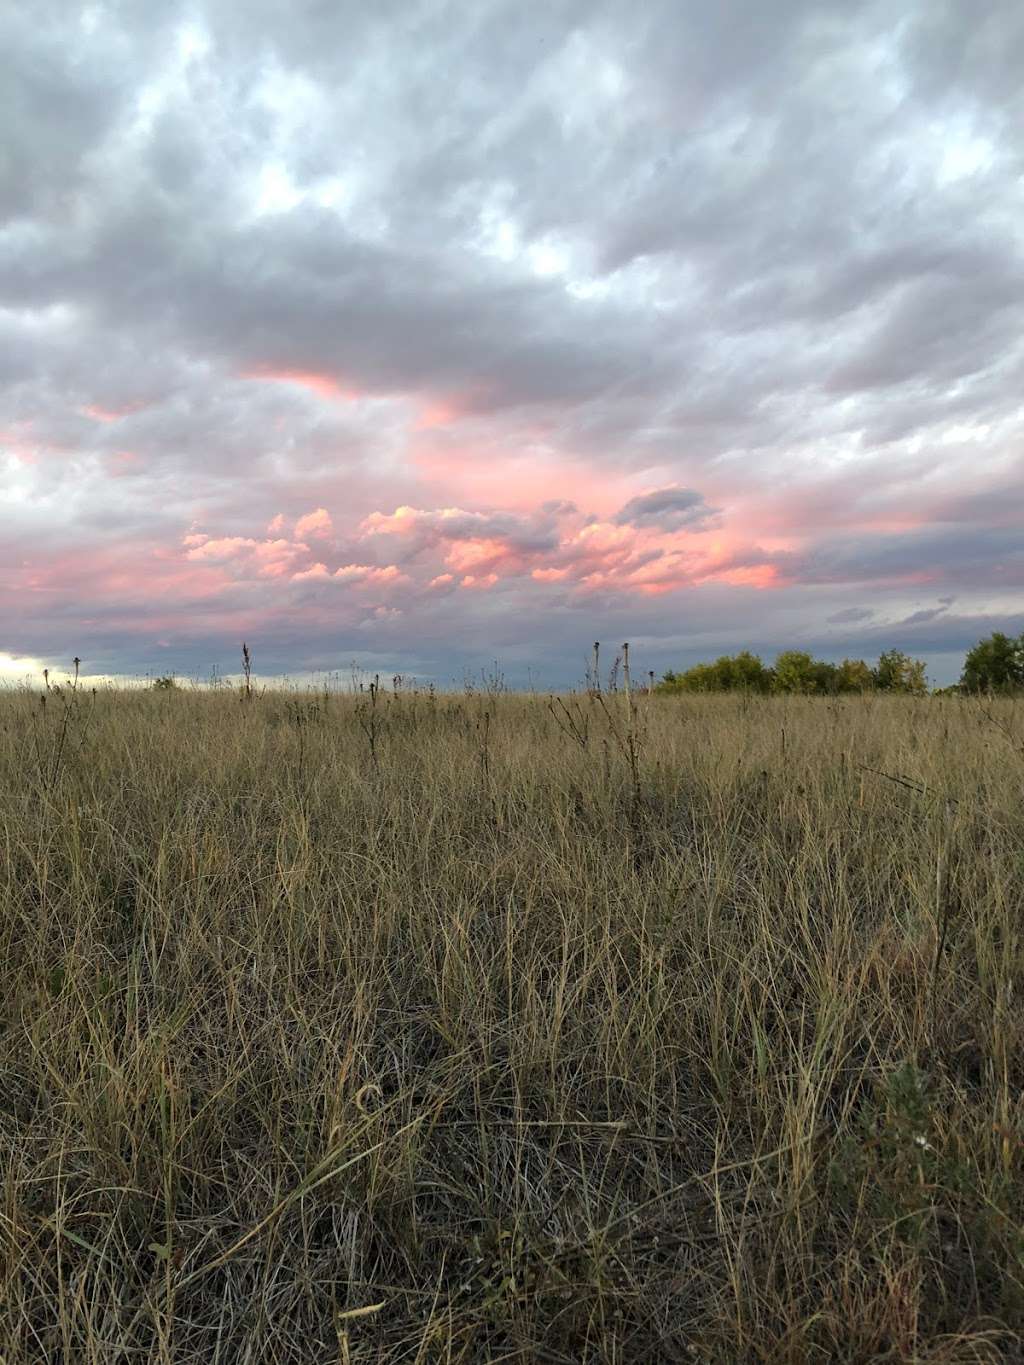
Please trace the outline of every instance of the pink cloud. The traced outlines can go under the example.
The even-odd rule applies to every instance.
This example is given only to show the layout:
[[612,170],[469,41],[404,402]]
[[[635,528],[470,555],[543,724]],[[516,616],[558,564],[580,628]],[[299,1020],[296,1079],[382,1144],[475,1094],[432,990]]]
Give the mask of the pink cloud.
[[[251,584],[265,594],[273,585],[339,587],[329,609],[322,594],[303,597],[303,612],[340,611],[363,621],[386,620],[429,594],[437,598],[453,592],[485,593],[508,581],[520,583],[522,592],[555,592],[569,599],[594,593],[651,598],[713,581],[756,589],[782,586],[781,570],[770,554],[728,529],[679,528],[667,530],[590,517],[570,503],[547,500],[529,511],[479,510],[456,506],[425,508],[403,503],[390,511],[374,510],[353,529],[349,543],[394,546],[396,562],[378,563],[370,552],[339,564],[310,551],[318,536],[326,545],[335,528],[326,508],[317,507],[294,522],[294,536],[213,535],[194,527],[183,537],[179,553],[186,563],[218,570],[223,591]],[[296,599],[281,594],[280,610],[296,610]],[[282,515],[269,522],[274,531],[282,529]],[[272,610],[273,599],[263,595],[264,610]]]
[[319,562],[307,569],[295,572],[291,576],[291,580],[295,582],[327,579],[332,576],[326,565]]
[[295,523],[294,534],[300,541],[307,536],[324,537],[332,533],[333,525],[330,514],[322,507],[318,507],[313,511],[299,518]]
[[108,424],[114,423],[142,409],[146,405],[139,403],[132,403],[119,408],[106,407],[98,404],[85,405],[80,412],[97,422]]
[[355,401],[361,396],[358,391],[349,388],[343,389],[334,376],[320,372],[282,368],[258,367],[244,372],[243,378],[261,381],[294,385],[314,394],[319,398],[326,401]]
[[401,505],[391,514],[373,512],[360,523],[360,530],[369,535],[380,534],[406,534],[414,531],[424,515],[416,509],[407,505]]
[[575,584],[587,589],[616,586],[649,592],[667,591],[707,572],[718,555],[707,547],[707,535],[684,527],[669,532],[585,518],[570,504],[548,503],[530,515],[502,511],[480,512],[452,506],[429,510],[403,505],[390,514],[375,512],[363,520],[360,530],[364,536],[399,535],[412,541],[411,557],[434,569],[427,581],[429,587],[440,578],[433,556],[440,556],[444,568],[468,587],[490,586],[500,578],[527,576],[538,582]]
[[[713,575],[716,580],[736,586],[750,586],[761,589],[766,589],[781,586],[781,576],[777,566],[770,564],[764,564],[725,569]],[[698,581],[709,581],[703,578]]]
[[360,530],[366,535],[385,534],[407,534],[412,531],[425,528],[437,532],[440,536],[453,538],[474,534],[477,527],[487,526],[496,514],[469,510],[454,506],[448,506],[432,509],[422,509],[403,504],[389,514],[374,511],[360,523]]
[[556,460],[544,451],[524,449],[534,444],[532,438],[524,433],[521,444],[488,449],[462,443],[454,444],[446,430],[437,430],[430,439],[417,441],[411,451],[411,460],[425,488],[443,505],[454,491],[461,501],[482,505],[500,505],[511,510],[528,510],[537,506],[537,489],[543,489],[543,498],[572,502],[584,497],[592,508],[612,510],[625,503],[633,487],[624,475],[609,473],[564,456]]
[[259,542],[253,551],[254,559],[258,563],[260,575],[268,577],[283,577],[289,572],[296,558],[308,553],[309,547],[301,542],[293,543],[283,539]]
[[186,559],[223,562],[236,558],[255,549],[257,543],[254,539],[246,537],[227,537],[213,538],[201,533],[193,533],[184,537],[184,544],[190,547],[187,552]]
[[60,454],[76,451],[77,447],[62,439],[58,440],[47,437],[40,433],[38,424],[31,419],[17,421],[0,432],[0,445],[5,446],[8,456],[12,456],[23,466],[30,466],[38,463],[40,455],[55,453]]
[[266,529],[269,534],[274,534],[283,530],[285,526],[285,519],[282,513],[277,513],[268,524]]
[[491,537],[480,537],[453,542],[445,558],[446,564],[456,573],[476,572],[484,568],[505,563],[511,558],[507,546],[502,540]]
[[394,564],[381,567],[358,564],[348,564],[337,569],[332,576],[335,580],[363,584],[383,585],[405,583],[411,580]]
[[[120,618],[133,625],[141,608],[146,612],[147,625],[156,630],[158,622],[181,626],[180,605],[183,598],[215,601],[232,582],[220,565],[207,562],[183,562],[178,551],[166,547],[154,548],[149,544],[120,542],[115,545],[59,553],[41,564],[37,561],[23,566],[15,577],[19,591],[44,596],[64,594],[72,581],[83,601],[105,609],[105,620],[117,622]],[[156,609],[156,603],[168,603],[165,613]]]
[[203,561],[235,566],[243,572],[252,568],[259,576],[274,578],[286,576],[293,567],[296,560],[309,553],[309,546],[302,542],[292,542],[282,538],[260,541],[250,537],[239,536],[211,538],[204,533],[192,533],[184,537],[183,543],[186,547],[186,558],[193,561]]
[[448,426],[457,420],[462,415],[457,402],[440,400],[428,404],[422,409],[415,426],[415,430],[426,430],[437,427]]

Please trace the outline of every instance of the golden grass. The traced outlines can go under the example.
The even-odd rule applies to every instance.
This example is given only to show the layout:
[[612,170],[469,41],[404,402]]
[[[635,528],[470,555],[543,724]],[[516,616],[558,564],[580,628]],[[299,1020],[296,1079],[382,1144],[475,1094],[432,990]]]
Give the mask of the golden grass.
[[231,691],[77,694],[0,696],[0,1360],[14,1362],[511,1361],[1002,1361],[1018,1359],[1024,1324],[1024,981],[1024,763],[1013,706],[944,699],[648,698],[565,699],[565,706],[496,692],[478,696],[267,694],[242,703]]

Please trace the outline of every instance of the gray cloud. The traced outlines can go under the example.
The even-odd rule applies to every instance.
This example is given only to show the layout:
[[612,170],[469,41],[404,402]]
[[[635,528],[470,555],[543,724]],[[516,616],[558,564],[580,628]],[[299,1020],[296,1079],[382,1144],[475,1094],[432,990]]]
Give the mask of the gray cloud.
[[846,583],[919,578],[924,575],[937,584],[980,587],[1004,585],[1016,591],[1024,587],[1024,538],[1017,528],[993,528],[980,537],[972,526],[937,526],[897,534],[868,532],[835,537],[812,548],[806,556],[783,560],[794,576],[807,583]]
[[635,497],[625,504],[613,518],[616,524],[674,532],[684,527],[705,527],[718,515],[719,509],[708,506],[702,495],[688,488],[665,488]]
[[[826,622],[859,639],[861,583],[879,595],[877,614],[946,647],[978,623],[1016,611],[1024,593],[1024,467],[1019,460],[1024,349],[1024,254],[1021,249],[1024,16],[1013,0],[996,0],[979,14],[950,0],[909,0],[897,17],[882,0],[742,0],[730,6],[481,0],[470,12],[448,0],[273,4],[265,0],[76,7],[46,0],[0,13],[5,75],[0,91],[0,533],[0,652],[47,654],[72,635],[102,637],[104,666],[127,668],[245,624],[279,661],[317,659],[330,614],[294,624],[286,590],[194,579],[160,605],[124,585],[179,565],[182,537],[196,524],[213,536],[259,537],[271,518],[330,508],[338,553],[358,563],[360,521],[399,506],[463,509],[443,530],[448,543],[493,537],[526,562],[553,550],[574,505],[643,536],[721,530],[724,582],[617,601],[608,585],[517,579],[484,598],[442,593],[401,618],[351,618],[351,646],[431,659],[432,641],[462,629],[486,653],[534,649],[557,675],[577,620],[606,611],[610,631],[641,617],[653,652],[679,650],[678,622],[703,615],[741,642],[766,617],[791,634]],[[439,531],[426,517],[393,554],[403,566],[433,552]],[[958,614],[917,606],[924,581],[958,599]],[[787,585],[754,595],[751,575],[775,567]],[[637,568],[672,558],[649,544],[634,553]]]
[[911,613],[900,621],[894,624],[898,627],[908,627],[932,622],[949,610],[947,604],[942,604],[933,608],[923,608]]

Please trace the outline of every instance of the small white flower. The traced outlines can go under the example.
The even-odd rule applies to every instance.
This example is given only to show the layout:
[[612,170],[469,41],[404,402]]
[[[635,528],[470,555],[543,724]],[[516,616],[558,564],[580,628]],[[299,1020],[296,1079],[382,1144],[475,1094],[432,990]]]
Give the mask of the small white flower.
[[914,1143],[921,1149],[927,1151],[933,1151],[934,1149],[923,1134],[914,1135]]

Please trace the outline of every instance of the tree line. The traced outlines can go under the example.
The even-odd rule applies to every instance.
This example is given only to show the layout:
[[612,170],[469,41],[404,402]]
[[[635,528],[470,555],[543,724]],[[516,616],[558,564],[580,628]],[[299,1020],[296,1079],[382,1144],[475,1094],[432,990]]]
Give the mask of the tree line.
[[[724,655],[712,662],[700,663],[683,672],[667,671],[655,690],[663,694],[741,690],[756,693],[780,693],[822,695],[876,691],[924,696],[929,691],[924,662],[895,649],[883,652],[874,666],[861,659],[845,659],[838,664],[815,658],[801,649],[781,651],[772,665],[766,665],[758,655],[746,650],[732,656]],[[946,693],[1009,692],[1024,689],[1024,634],[1015,639],[998,631],[969,650],[959,684],[939,690]]]

